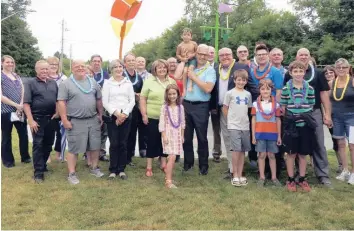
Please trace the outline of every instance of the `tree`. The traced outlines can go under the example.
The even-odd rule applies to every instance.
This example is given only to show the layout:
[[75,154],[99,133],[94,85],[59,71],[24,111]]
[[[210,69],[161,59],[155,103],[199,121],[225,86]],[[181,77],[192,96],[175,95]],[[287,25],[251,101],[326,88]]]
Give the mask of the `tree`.
[[4,20],[1,24],[1,51],[2,55],[10,55],[15,58],[16,64],[16,71],[22,76],[35,76],[34,65],[37,60],[41,59],[42,55],[40,51],[37,46],[37,39],[33,37],[31,32],[28,27],[27,23],[18,17],[25,19],[26,15],[26,10],[32,1],[28,0],[8,0],[8,4],[2,3],[1,6],[1,18],[4,18],[14,13],[17,14]]
[[22,76],[35,76],[34,66],[37,60],[41,59],[42,55],[37,45],[37,39],[33,37],[31,32],[28,28],[27,23],[16,16],[14,16],[2,22],[1,31],[1,49],[2,55],[11,55],[15,59],[16,63],[16,71]]
[[[60,59],[61,53],[58,51],[57,50],[54,54],[54,56]],[[63,58],[67,58],[67,56],[64,52],[63,54]]]

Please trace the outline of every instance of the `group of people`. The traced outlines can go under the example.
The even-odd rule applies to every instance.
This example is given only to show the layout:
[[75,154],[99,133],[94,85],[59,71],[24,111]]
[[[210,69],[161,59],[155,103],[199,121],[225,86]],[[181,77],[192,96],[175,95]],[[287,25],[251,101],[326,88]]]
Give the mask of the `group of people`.
[[[84,153],[91,174],[97,177],[105,176],[98,166],[99,160],[107,160],[105,148],[107,136],[110,142],[109,153],[109,179],[119,178],[128,179],[125,170],[127,165],[134,166],[132,159],[135,153],[137,132],[140,157],[147,157],[145,176],[153,177],[153,159],[159,157],[160,168],[165,174],[165,184],[167,188],[177,188],[172,179],[176,159],[184,152],[183,173],[193,171],[194,161],[193,137],[196,132],[198,147],[199,174],[208,175],[209,146],[207,136],[209,115],[212,123],[214,136],[212,157],[215,162],[220,162],[222,134],[228,162],[227,177],[235,187],[248,185],[244,172],[245,152],[247,152],[251,164],[258,166],[259,174],[258,186],[263,187],[266,183],[268,164],[271,184],[281,186],[278,176],[285,158],[288,177],[286,186],[289,191],[296,191],[298,187],[307,192],[311,189],[306,179],[307,155],[311,156],[316,176],[324,186],[332,187],[329,175],[329,165],[325,148],[323,124],[327,125],[332,133],[340,169],[337,179],[354,185],[354,166],[350,172],[345,145],[354,132],[354,82],[349,62],[341,58],[331,67],[326,67],[323,72],[316,68],[308,49],[302,48],[298,50],[295,61],[286,69],[282,66],[283,54],[277,47],[269,51],[265,43],[257,43],[254,53],[254,60],[249,60],[249,52],[246,46],[239,46],[236,51],[238,60],[234,59],[232,50],[224,47],[218,51],[219,63],[214,62],[215,48],[203,44],[197,45],[192,39],[192,32],[186,28],[181,35],[183,42],[177,47],[176,58],[158,59],[152,63],[151,73],[147,71],[145,58],[129,53],[121,60],[113,60],[109,65],[110,75],[102,69],[102,58],[98,55],[92,55],[90,65],[81,60],[72,60],[72,74],[68,77],[58,73],[59,60],[53,57],[38,61],[35,66],[37,76],[23,84],[20,77],[14,72],[15,62],[11,56],[2,56],[1,114],[2,118],[2,162],[5,167],[14,167],[14,161],[11,144],[11,131],[14,124],[19,134],[21,161],[25,163],[31,162],[28,150],[27,121],[33,136],[33,151],[34,181],[43,182],[48,160],[56,137],[55,151],[57,159],[63,159],[66,141],[69,147],[66,156],[69,184],[79,184],[76,168],[79,153]],[[350,139],[349,146],[352,165],[354,162],[354,144]]]

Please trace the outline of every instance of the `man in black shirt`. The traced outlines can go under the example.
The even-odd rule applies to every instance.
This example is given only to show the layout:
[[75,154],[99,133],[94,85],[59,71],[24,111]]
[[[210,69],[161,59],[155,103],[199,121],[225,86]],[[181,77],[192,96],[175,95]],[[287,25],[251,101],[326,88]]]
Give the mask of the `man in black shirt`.
[[48,73],[49,65],[45,60],[41,60],[36,63],[35,68],[38,77],[29,80],[25,85],[24,104],[24,111],[28,119],[28,123],[32,132],[33,142],[33,147],[32,151],[34,171],[34,180],[38,183],[42,183],[44,179],[44,172],[48,171],[47,169],[46,162],[52,150],[55,136],[55,124],[52,120],[59,117],[56,111],[56,102],[58,91],[58,87],[55,81],[49,78],[48,77]]
[[139,108],[139,103],[140,93],[142,89],[143,84],[143,80],[142,78],[135,69],[136,65],[136,58],[134,54],[130,53],[124,56],[124,61],[125,67],[123,75],[127,78],[132,82],[136,98],[136,103],[133,109],[132,114],[132,118],[129,137],[128,142],[127,150],[128,148],[127,159],[127,163],[131,166],[135,166],[133,162],[132,163],[132,158],[135,154],[135,150],[136,142],[137,131],[139,132],[139,136],[138,140],[139,146],[139,153],[141,157],[146,157],[146,141],[147,143],[146,125],[143,124],[141,114]]
[[[330,90],[329,86],[322,72],[317,69],[311,64],[309,62],[311,57],[309,50],[305,48],[300,48],[297,53],[296,60],[304,63],[307,68],[304,79],[314,88],[315,92],[315,98],[316,102],[314,107],[313,116],[315,118],[317,126],[315,131],[316,139],[316,143],[312,154],[313,158],[315,173],[318,178],[320,183],[328,187],[332,187],[331,182],[329,178],[329,166],[326,149],[324,143],[324,136],[323,123],[329,127],[332,127],[331,112],[331,108],[329,96],[327,91]],[[290,73],[286,73],[284,80],[284,86],[291,78]],[[322,103],[324,110],[323,114],[321,108]]]

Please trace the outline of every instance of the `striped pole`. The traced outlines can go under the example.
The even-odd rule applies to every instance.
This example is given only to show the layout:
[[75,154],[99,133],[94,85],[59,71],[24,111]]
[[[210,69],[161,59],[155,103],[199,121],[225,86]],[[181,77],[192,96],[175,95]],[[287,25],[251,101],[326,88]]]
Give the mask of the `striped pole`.
[[60,120],[59,124],[60,124],[61,140],[61,148],[60,159],[63,163],[65,158],[66,144],[66,132],[62,122]]

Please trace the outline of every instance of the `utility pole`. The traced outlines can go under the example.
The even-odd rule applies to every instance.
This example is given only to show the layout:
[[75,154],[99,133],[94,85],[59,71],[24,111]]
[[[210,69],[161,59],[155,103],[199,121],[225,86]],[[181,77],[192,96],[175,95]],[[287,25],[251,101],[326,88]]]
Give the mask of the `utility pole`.
[[71,68],[72,64],[72,44],[70,44],[70,72],[72,72]]
[[62,31],[61,36],[61,46],[60,61],[59,67],[60,73],[63,73],[63,61],[64,45],[64,40],[65,24],[64,19],[62,19],[61,27]]

